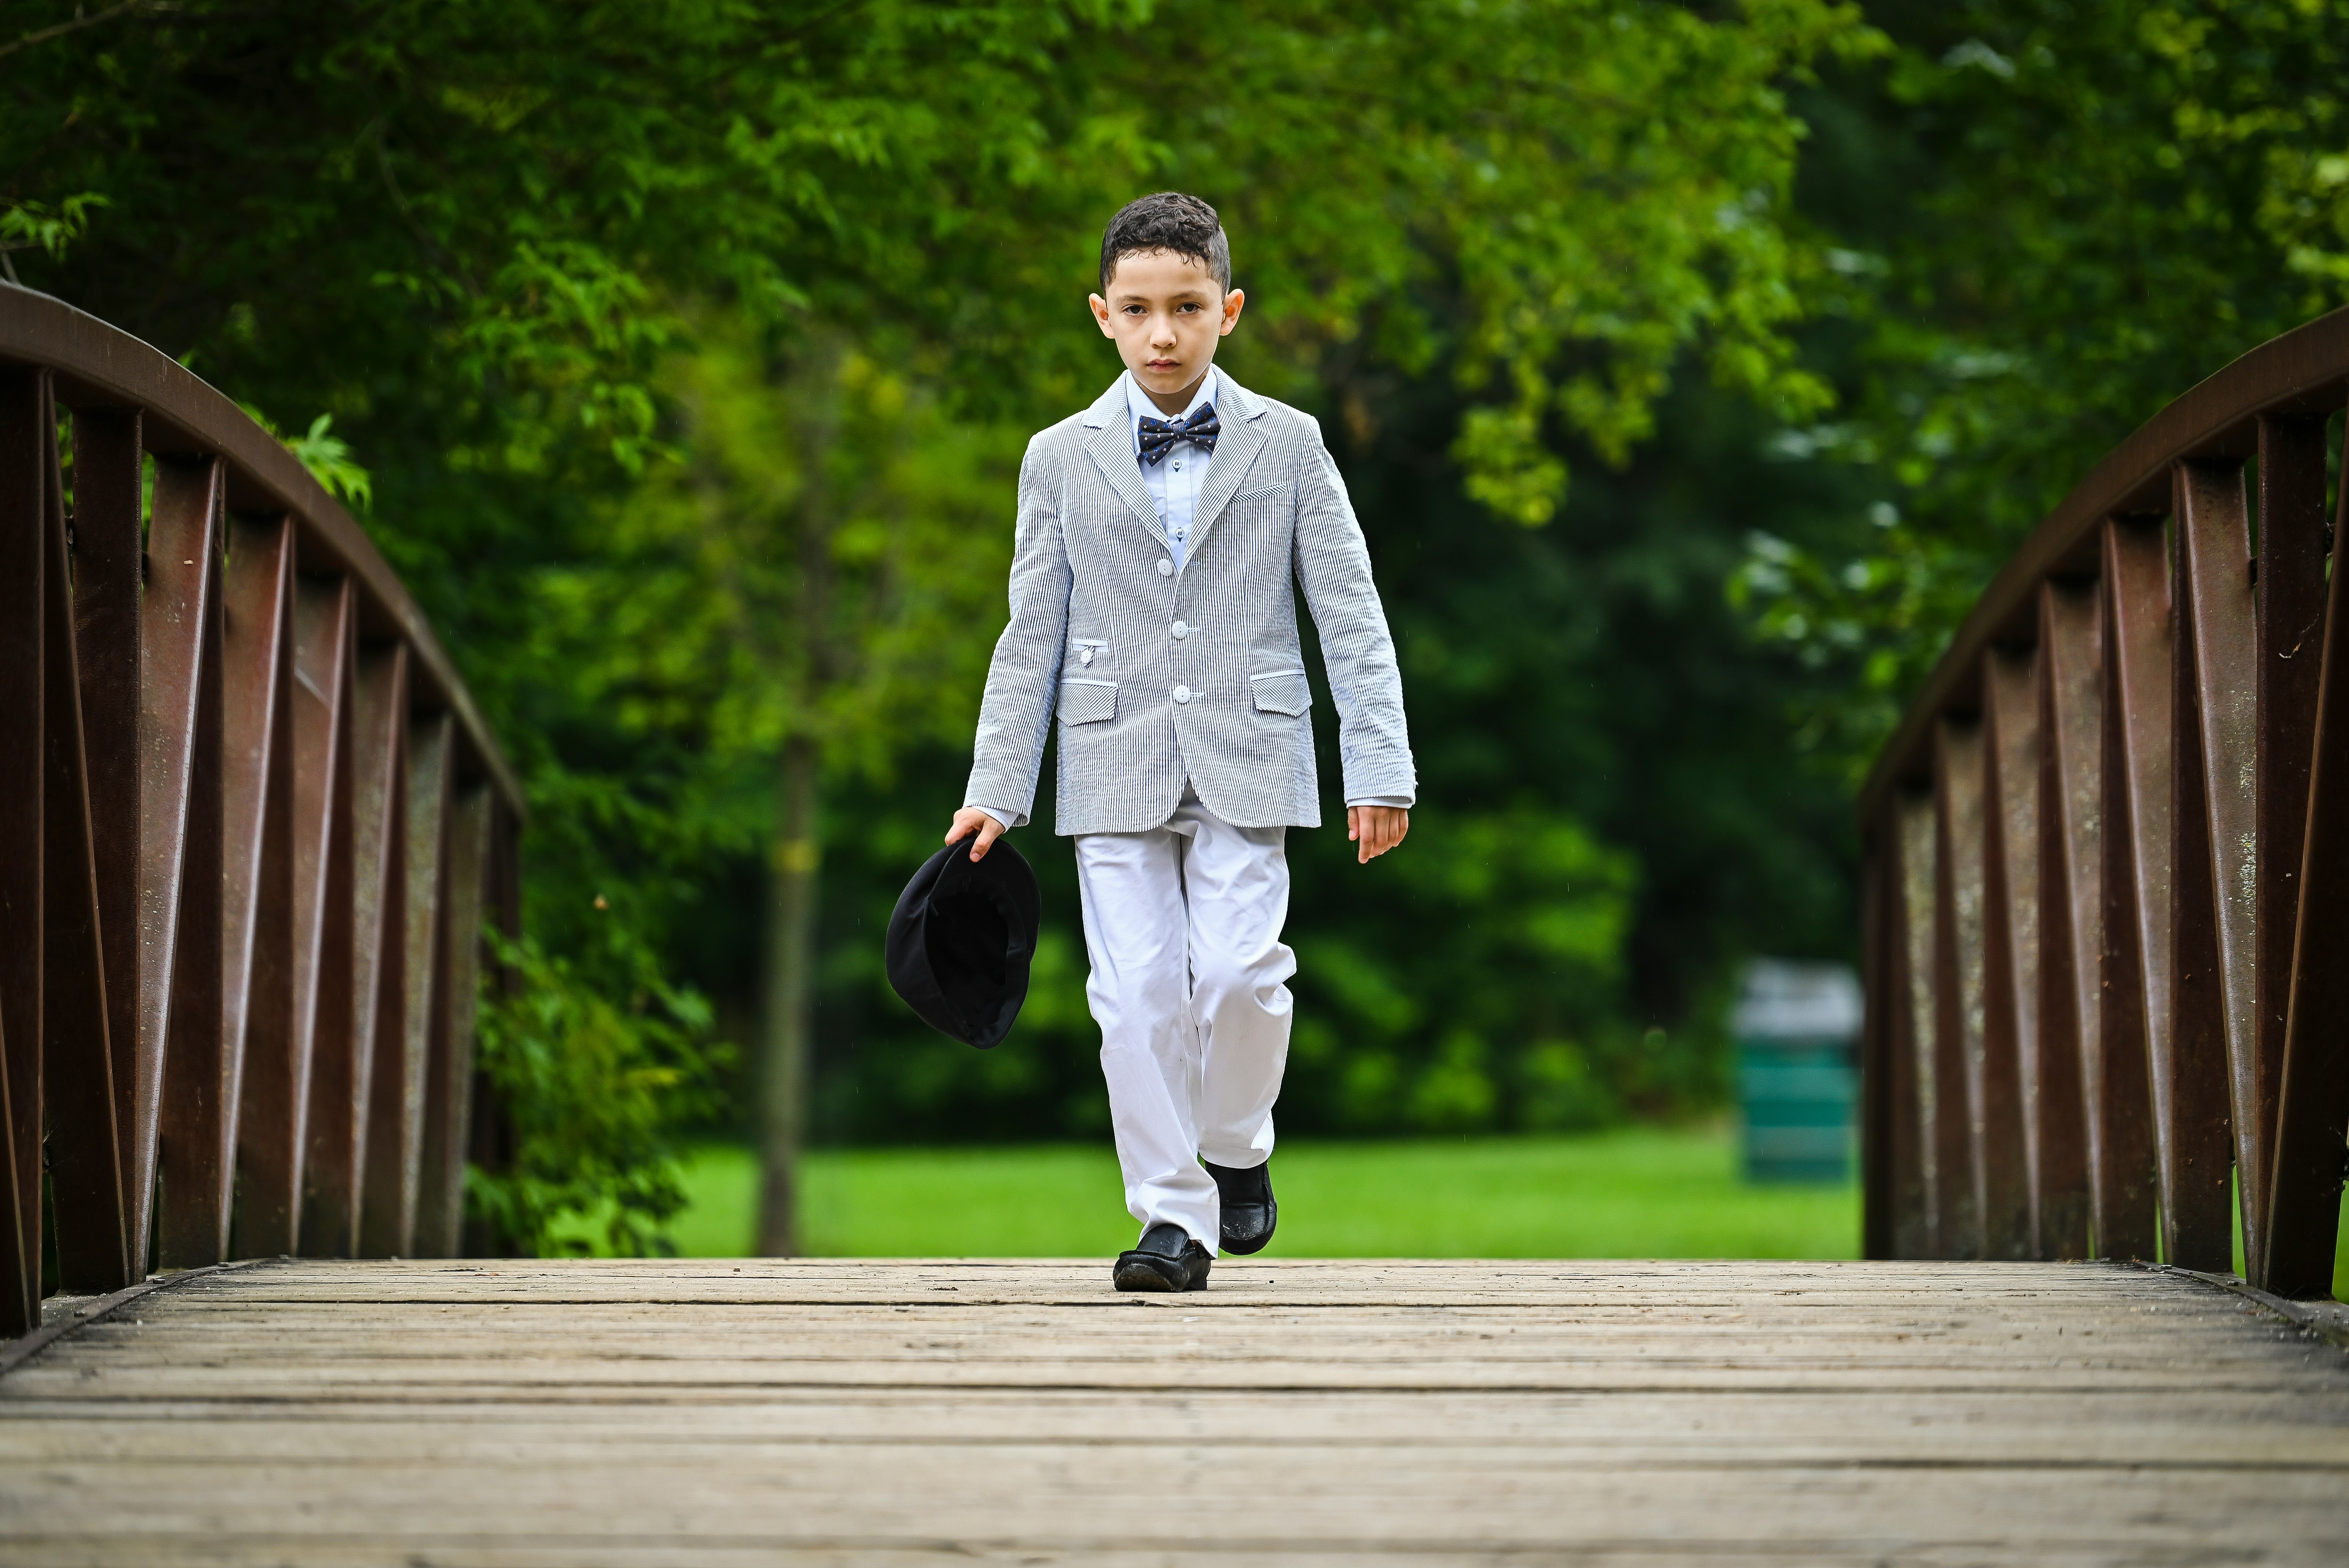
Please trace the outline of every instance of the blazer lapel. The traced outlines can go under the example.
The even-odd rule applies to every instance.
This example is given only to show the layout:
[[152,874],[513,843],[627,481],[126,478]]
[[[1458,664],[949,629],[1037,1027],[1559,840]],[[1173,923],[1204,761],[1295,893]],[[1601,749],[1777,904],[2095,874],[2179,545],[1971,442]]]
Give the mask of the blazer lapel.
[[1135,455],[1123,375],[1081,418],[1090,431],[1084,446],[1105,478],[1163,549],[1169,544],[1155,506],[1140,476]]
[[1222,428],[1195,511],[1186,557],[1196,556],[1203,549],[1207,533],[1240,486],[1248,470],[1268,439],[1261,420],[1266,409],[1263,404],[1226,375],[1217,409]]

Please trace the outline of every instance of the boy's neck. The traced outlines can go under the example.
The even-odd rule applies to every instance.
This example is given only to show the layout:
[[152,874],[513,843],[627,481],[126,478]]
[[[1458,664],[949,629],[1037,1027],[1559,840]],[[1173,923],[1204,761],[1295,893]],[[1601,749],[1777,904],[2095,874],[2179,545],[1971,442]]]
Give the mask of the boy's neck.
[[1136,384],[1152,404],[1170,418],[1180,418],[1186,413],[1213,370],[1212,363],[1194,382],[1175,394],[1160,394],[1136,380]]

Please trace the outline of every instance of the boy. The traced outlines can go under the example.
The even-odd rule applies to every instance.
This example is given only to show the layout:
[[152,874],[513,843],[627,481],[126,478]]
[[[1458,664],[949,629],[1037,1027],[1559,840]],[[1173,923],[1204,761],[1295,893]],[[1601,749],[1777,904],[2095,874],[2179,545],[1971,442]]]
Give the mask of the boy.
[[1228,242],[1212,206],[1171,191],[1133,201],[1106,228],[1092,313],[1127,368],[1095,405],[1034,437],[1021,469],[1009,624],[992,656],[966,798],[946,841],[974,835],[972,860],[1028,819],[1051,717],[1060,719],[1056,831],[1074,838],[1095,1016],[1128,1207],[1143,1233],[1112,1270],[1121,1292],[1204,1289],[1215,1248],[1251,1254],[1269,1242],[1278,1218],[1268,1172],[1272,1117],[1290,1035],[1293,952],[1279,942],[1288,901],[1285,829],[1319,825],[1309,699],[1294,611],[1299,586],[1318,628],[1340,727],[1350,834],[1362,863],[1402,841],[1416,792],[1397,665],[1361,531],[1315,420],[1244,388],[1212,366],[1216,345],[1237,325],[1246,298],[1232,286]]

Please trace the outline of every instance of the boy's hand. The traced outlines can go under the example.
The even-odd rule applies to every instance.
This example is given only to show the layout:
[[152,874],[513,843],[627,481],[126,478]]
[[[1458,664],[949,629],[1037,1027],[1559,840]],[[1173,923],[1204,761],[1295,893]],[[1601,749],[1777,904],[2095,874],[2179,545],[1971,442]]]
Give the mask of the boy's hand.
[[1004,825],[985,811],[974,807],[966,807],[957,810],[944,842],[954,843],[976,831],[977,837],[970,851],[970,861],[977,861],[983,859],[995,841],[1006,830]]
[[1409,812],[1406,809],[1374,806],[1354,806],[1348,809],[1349,839],[1358,843],[1358,863],[1364,863],[1400,844],[1408,832]]

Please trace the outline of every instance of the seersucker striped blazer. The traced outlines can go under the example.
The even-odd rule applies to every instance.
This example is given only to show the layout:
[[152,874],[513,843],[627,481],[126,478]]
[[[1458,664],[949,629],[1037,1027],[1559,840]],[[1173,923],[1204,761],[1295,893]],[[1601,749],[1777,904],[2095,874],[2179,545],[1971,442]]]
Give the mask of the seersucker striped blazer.
[[1133,455],[1123,377],[1091,407],[1034,436],[1021,468],[1008,624],[992,655],[966,802],[1018,810],[1016,826],[1029,820],[1050,725],[1060,725],[1055,828],[1060,834],[1146,830],[1168,820],[1189,780],[1208,810],[1238,826],[1319,825],[1309,687],[1294,606],[1299,587],[1318,629],[1331,696],[1338,710],[1346,798],[1416,796],[1397,663],[1361,530],[1315,419],[1226,380],[1217,406],[1222,432],[1198,500],[1185,564],[1178,573]]

